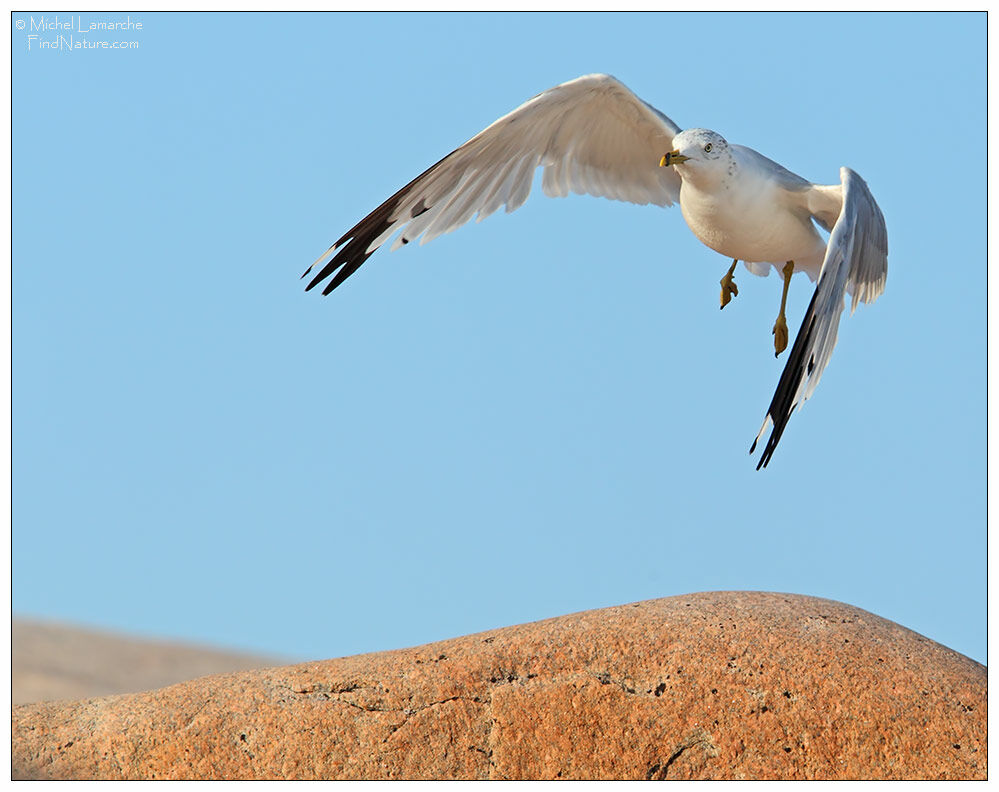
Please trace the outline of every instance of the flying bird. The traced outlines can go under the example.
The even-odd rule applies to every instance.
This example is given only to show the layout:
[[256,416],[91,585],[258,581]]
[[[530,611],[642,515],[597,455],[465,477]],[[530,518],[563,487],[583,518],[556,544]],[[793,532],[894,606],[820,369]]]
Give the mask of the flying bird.
[[[392,250],[422,237],[421,245],[478,217],[477,222],[504,206],[507,213],[519,208],[528,197],[536,169],[543,166],[543,191],[550,197],[565,197],[571,192],[666,207],[678,203],[687,225],[702,243],[733,261],[721,281],[721,309],[739,292],[733,276],[739,260],[755,275],[767,275],[773,267],[783,277],[783,291],[773,331],[775,355],[785,350],[789,339],[785,312],[789,283],[793,274],[803,271],[816,286],[760,430],[750,448],[751,455],[767,428],[773,425],[756,470],[768,465],[793,411],[813,394],[835,346],[845,293],[852,295],[852,313],[860,302],[871,303],[883,292],[887,274],[887,234],[884,218],[865,181],[849,168],[841,167],[839,185],[813,184],[750,148],[730,143],[717,132],[698,128],[684,130],[609,74],[583,76],[544,91],[487,127],[394,194],[342,236],[301,277],[318,270],[306,287],[308,291],[328,280],[322,291],[327,296],[398,231]],[[817,228],[829,233],[826,241]]]

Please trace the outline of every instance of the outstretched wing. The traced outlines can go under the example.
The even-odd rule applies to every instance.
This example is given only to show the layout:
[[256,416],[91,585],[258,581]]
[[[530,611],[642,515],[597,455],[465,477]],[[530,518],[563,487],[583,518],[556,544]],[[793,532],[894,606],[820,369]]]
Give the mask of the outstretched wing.
[[760,431],[749,450],[751,454],[769,424],[774,425],[756,469],[766,467],[781,437],[793,410],[812,395],[835,347],[839,322],[844,306],[844,295],[848,291],[853,295],[852,310],[856,309],[858,301],[872,302],[883,292],[887,275],[887,233],[884,218],[865,181],[850,168],[842,167],[840,189],[820,188],[812,196],[814,218],[827,225],[831,225],[830,204],[835,191],[841,194],[839,213],[832,228],[816,288],[805,315]]
[[322,293],[329,294],[397,231],[403,231],[391,249],[423,236],[421,244],[465,224],[477,213],[479,222],[504,204],[508,213],[521,206],[528,196],[536,168],[544,166],[543,187],[546,196],[563,197],[572,192],[637,203],[667,206],[678,200],[680,181],[674,169],[657,167],[661,156],[672,148],[672,138],[681,131],[676,124],[609,75],[587,75],[549,89],[505,115],[398,191],[340,238],[303,275],[322,265],[305,290],[309,290],[331,276]]

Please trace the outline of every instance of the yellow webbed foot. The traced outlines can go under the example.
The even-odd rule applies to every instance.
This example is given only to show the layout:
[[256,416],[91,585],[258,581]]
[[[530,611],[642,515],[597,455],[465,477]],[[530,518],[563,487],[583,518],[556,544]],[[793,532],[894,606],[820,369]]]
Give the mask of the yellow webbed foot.
[[773,328],[772,332],[774,336],[775,358],[787,347],[789,336],[785,313],[788,290],[790,279],[794,271],[794,265],[793,261],[788,261],[782,270],[783,280],[783,286],[781,303],[778,317]]
[[788,328],[785,316],[782,313],[777,319],[773,328],[772,333],[774,335],[775,357],[785,350],[787,346],[789,338]]
[[733,278],[734,270],[739,260],[735,260],[730,268],[720,281],[721,286],[720,303],[720,309],[722,309],[731,301],[732,297],[738,295],[738,288]]

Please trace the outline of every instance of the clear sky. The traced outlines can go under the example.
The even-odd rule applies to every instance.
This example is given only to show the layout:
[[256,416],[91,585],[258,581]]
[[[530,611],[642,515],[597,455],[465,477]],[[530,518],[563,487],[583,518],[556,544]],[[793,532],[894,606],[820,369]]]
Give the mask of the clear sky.
[[[30,31],[39,13],[13,15],[13,612],[310,659],[395,648],[583,610],[696,591],[760,589],[827,597],[868,609],[983,662],[986,658],[986,35],[984,15],[613,14],[130,15],[142,30],[80,34],[92,21],[126,21],[122,14],[72,16],[73,37],[139,43],[132,49],[42,50],[60,31]],[[890,247],[887,290],[878,302],[842,319],[838,347],[814,397],[794,416],[768,469],[758,473],[748,453],[786,359],[774,360],[771,333],[781,282],[738,271],[739,296],[720,313],[717,283],[730,262],[696,241],[679,212],[585,197],[548,200],[537,186],[525,206],[417,247],[380,252],[329,298],[304,291],[299,275],[330,243],[393,192],[495,119],[551,85],[591,72],[609,72],[684,127],[710,127],[816,182],[835,183],[842,164],[864,176],[886,216]],[[812,288],[802,275],[789,292],[789,326],[796,332]]]

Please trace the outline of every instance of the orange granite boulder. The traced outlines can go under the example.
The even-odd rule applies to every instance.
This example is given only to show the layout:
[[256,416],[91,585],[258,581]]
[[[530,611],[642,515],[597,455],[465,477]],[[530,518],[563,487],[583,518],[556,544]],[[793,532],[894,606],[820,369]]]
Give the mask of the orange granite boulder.
[[751,592],[716,592],[687,595],[580,613],[408,649],[203,678],[151,692],[69,702],[49,702],[15,707],[12,720],[12,765],[14,778],[95,779],[265,779],[269,778],[412,779],[709,779],[986,778],[986,667],[920,635],[863,610],[837,602],[795,595]]

